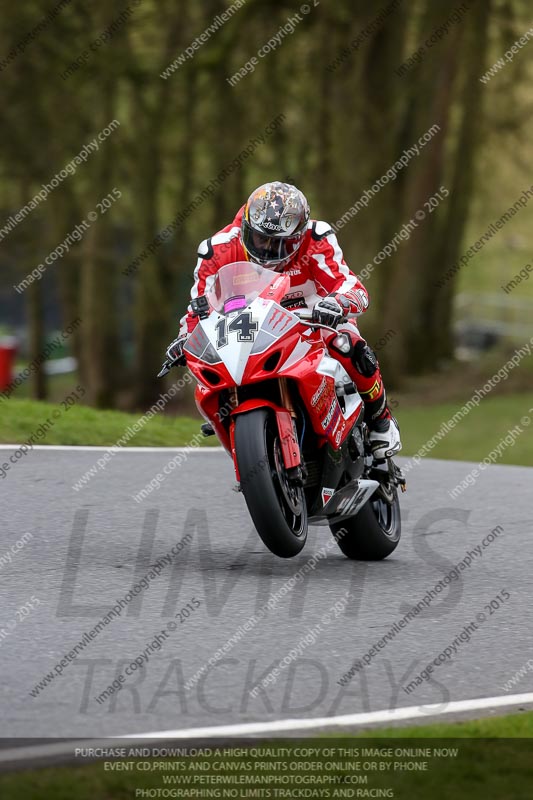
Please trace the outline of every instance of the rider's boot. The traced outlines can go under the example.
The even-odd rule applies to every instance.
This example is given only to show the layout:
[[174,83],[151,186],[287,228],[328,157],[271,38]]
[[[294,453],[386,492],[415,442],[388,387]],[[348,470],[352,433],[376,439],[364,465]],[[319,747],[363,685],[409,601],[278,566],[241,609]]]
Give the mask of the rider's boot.
[[373,456],[375,460],[382,460],[391,457],[400,451],[402,447],[399,428],[396,420],[391,414],[389,409],[386,408],[378,418],[373,420],[368,420],[369,436],[370,444]]

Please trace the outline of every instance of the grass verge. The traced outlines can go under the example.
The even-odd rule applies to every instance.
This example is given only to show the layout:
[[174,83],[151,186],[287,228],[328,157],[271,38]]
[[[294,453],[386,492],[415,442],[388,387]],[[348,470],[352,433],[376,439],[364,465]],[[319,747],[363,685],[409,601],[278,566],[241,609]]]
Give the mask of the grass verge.
[[[116,411],[102,411],[78,404],[65,410],[64,406],[28,400],[9,399],[0,405],[0,443],[21,443],[28,440],[48,418],[55,424],[36,440],[35,444],[112,446],[125,434],[126,430],[140,419],[141,414],[132,414]],[[199,431],[200,420],[187,417],[173,417],[157,414],[148,421],[139,432],[130,438],[125,446],[187,446]],[[210,437],[201,443],[209,446],[219,443],[216,437]],[[61,411],[58,419],[53,419],[53,412]]]
[[[517,425],[522,427],[523,433],[515,436],[512,445],[502,447],[496,463],[533,466],[533,455],[530,445],[531,434],[521,420],[528,416],[533,423],[533,392],[486,398],[450,431],[431,451],[431,457],[469,461],[481,461]],[[26,400],[10,399],[0,405],[0,443],[23,443],[58,409],[62,412],[51,429],[35,442],[39,444],[88,445],[112,446],[140,416],[116,411],[101,411],[80,405],[65,410],[63,406]],[[404,447],[401,455],[410,456],[437,433],[442,423],[454,416],[461,404],[451,403],[427,406],[408,405],[403,401],[396,412],[401,428]],[[146,423],[140,432],[132,437],[126,446],[187,446],[199,431],[200,419],[182,416],[171,417],[159,414]],[[219,444],[215,436],[201,441],[201,446],[211,446]]]

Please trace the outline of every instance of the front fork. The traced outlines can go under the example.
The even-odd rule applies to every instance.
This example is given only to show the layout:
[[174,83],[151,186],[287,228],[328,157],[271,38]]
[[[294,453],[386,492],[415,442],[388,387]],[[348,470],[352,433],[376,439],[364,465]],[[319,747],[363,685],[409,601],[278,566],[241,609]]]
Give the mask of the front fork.
[[[280,379],[280,387],[283,406],[277,404],[271,401],[263,399],[257,399],[247,400],[240,404],[234,406],[230,414],[231,418],[230,427],[230,441],[237,481],[240,481],[235,450],[235,417],[239,414],[266,407],[270,408],[274,411],[276,418],[283,462],[289,480],[303,486],[303,480],[300,449],[297,437],[296,425],[292,417],[296,417],[291,401],[285,379]],[[234,389],[234,401],[238,402],[236,389]],[[289,408],[284,404],[288,401]]]
[[[296,422],[297,416],[293,405],[286,377],[278,378],[280,390],[280,394],[282,406],[290,413],[292,420],[293,435],[296,441],[298,447]],[[305,467],[301,462],[301,458],[299,465],[288,467],[284,458],[284,462],[289,482],[296,486],[303,487],[307,473]]]

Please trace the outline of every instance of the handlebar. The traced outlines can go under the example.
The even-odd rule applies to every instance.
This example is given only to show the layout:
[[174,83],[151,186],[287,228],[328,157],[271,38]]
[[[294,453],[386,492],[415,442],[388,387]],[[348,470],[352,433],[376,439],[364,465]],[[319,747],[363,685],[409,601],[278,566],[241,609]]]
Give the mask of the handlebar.
[[294,314],[302,319],[307,319],[311,320],[312,318],[312,311],[306,308],[305,310],[301,309],[295,309],[291,312],[294,313]]
[[[291,312],[298,316],[303,320],[312,320],[313,311],[307,309],[295,309]],[[360,315],[357,313],[351,312],[343,317],[344,320],[349,319],[356,318]],[[314,324],[319,324],[318,322]]]
[[[336,334],[342,338],[342,334],[336,328],[312,321],[313,314],[312,310],[307,309],[295,309],[291,311],[302,320],[310,323],[309,327],[316,329],[322,328]],[[167,375],[173,367],[180,366],[186,366],[186,361],[179,359],[172,361],[166,359],[163,364],[161,369],[157,376],[159,379]],[[357,313],[350,313],[343,317],[342,321],[346,321],[348,319],[355,318],[359,316]]]
[[[306,309],[296,309],[291,311],[303,321],[312,320],[313,311]],[[336,328],[320,323],[314,322],[310,322],[309,327],[315,329],[323,329],[338,334],[340,333]],[[341,319],[341,324],[347,320],[358,317],[359,315],[355,313],[350,313]]]
[[[334,343],[338,350],[347,355],[351,352],[351,342],[350,338],[345,332],[339,331],[337,329],[330,326],[315,322],[311,322],[308,327],[315,329],[324,329],[336,335]],[[306,320],[311,320],[313,312],[308,309],[303,310],[297,309],[292,312],[303,321]],[[350,313],[343,317],[341,322],[343,322],[350,318],[353,318],[359,315],[355,313]]]

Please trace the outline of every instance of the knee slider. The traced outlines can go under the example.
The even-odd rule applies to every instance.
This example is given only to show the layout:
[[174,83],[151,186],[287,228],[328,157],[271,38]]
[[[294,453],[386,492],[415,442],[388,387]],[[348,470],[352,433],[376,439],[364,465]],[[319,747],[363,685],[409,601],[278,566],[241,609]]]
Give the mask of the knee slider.
[[376,355],[366,342],[359,340],[353,348],[351,359],[353,364],[360,374],[366,377],[372,377],[378,368],[378,363]]

